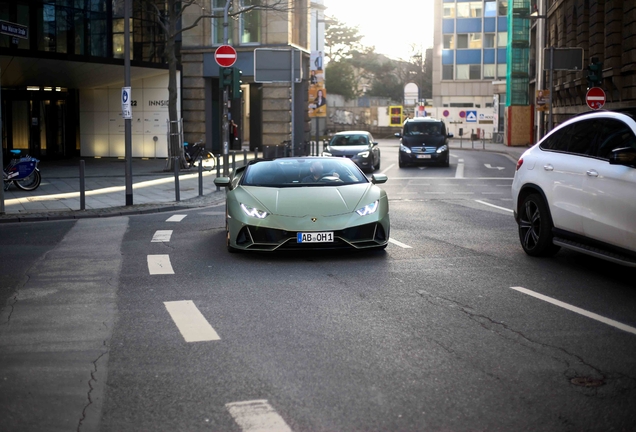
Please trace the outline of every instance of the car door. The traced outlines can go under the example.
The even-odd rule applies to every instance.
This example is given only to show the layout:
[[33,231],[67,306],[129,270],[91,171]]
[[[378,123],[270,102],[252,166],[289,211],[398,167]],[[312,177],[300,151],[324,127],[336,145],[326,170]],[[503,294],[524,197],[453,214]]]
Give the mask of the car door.
[[588,160],[583,186],[586,198],[586,212],[583,216],[583,225],[585,236],[636,252],[636,168],[620,165],[610,165],[609,156],[612,150],[627,147],[636,148],[636,136],[632,128],[620,119],[602,119],[602,131],[595,152],[595,157]]

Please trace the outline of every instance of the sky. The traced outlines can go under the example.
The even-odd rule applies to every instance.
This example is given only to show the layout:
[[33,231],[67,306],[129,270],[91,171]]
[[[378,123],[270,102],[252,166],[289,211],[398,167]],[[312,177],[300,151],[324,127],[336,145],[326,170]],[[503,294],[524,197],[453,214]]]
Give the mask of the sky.
[[423,51],[433,45],[433,0],[324,0],[324,5],[328,8],[325,12],[326,16],[334,16],[347,25],[353,27],[358,26],[360,33],[365,36],[362,42],[365,46],[376,46],[376,52],[386,55],[391,58],[408,60],[411,52],[410,44],[416,44],[421,47]]

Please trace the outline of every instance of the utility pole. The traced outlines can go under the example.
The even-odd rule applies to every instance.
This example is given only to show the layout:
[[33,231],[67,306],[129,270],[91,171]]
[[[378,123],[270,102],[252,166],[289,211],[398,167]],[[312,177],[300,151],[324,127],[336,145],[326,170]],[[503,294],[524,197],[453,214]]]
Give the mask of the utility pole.
[[[132,153],[131,118],[124,118],[125,126],[125,157],[126,161],[125,166],[125,202],[126,206],[133,205],[132,170]],[[124,16],[124,65],[125,72],[124,87],[130,89],[131,84],[130,69],[130,26],[131,4],[131,0],[125,0],[124,5],[125,9]],[[128,96],[130,99],[131,91]],[[125,114],[122,111],[122,116]]]
[[[223,90],[222,124],[223,159],[223,175],[225,176],[229,175],[228,159],[229,149],[229,121],[228,117],[229,107],[229,89],[227,85],[223,85]],[[230,5],[232,0],[226,0],[226,4],[224,8],[223,39],[223,45],[229,45],[229,41],[228,28],[229,24],[228,19]],[[221,75],[218,79],[222,79]]]

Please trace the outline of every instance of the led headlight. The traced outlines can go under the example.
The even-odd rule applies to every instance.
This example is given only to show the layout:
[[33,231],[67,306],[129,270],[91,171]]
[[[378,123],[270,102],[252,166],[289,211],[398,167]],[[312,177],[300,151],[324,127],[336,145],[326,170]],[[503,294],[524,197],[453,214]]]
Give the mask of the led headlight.
[[369,155],[369,151],[363,151],[365,152],[361,152],[357,154],[359,156],[363,158],[367,158]]
[[447,145],[443,145],[439,147],[436,151],[436,153],[442,153],[448,150],[448,149]]
[[376,201],[363,207],[355,211],[361,216],[364,216],[372,214],[377,211],[379,205],[379,201]]
[[411,153],[411,149],[403,144],[400,144],[400,151],[407,153]]
[[241,203],[240,205],[241,209],[245,212],[246,215],[260,219],[263,219],[268,216],[268,213],[264,211],[260,210],[256,208],[249,207]]

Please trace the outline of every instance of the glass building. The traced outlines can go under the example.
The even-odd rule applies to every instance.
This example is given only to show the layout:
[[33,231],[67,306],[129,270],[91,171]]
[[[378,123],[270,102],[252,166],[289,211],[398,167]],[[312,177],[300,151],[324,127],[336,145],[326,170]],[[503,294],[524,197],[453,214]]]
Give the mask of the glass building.
[[[34,156],[42,158],[60,158],[80,155],[120,156],[115,142],[119,140],[117,128],[109,127],[109,122],[119,115],[114,122],[119,124],[121,107],[112,98],[112,94],[119,92],[124,80],[124,0],[19,0],[15,1],[0,1],[0,52],[3,150],[22,149]],[[131,75],[138,87],[143,86],[143,79],[167,74],[165,55],[165,35],[156,21],[156,9],[147,2],[131,1],[132,6],[130,27]],[[164,2],[156,2],[160,8],[164,8]]]

